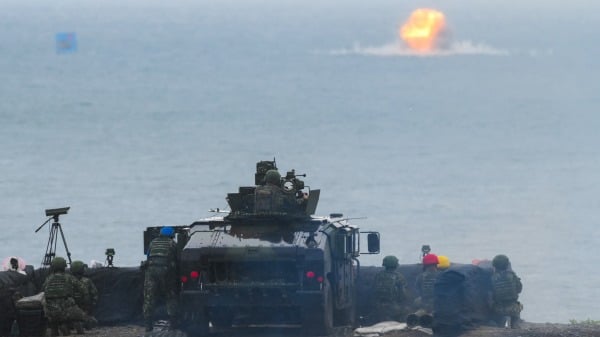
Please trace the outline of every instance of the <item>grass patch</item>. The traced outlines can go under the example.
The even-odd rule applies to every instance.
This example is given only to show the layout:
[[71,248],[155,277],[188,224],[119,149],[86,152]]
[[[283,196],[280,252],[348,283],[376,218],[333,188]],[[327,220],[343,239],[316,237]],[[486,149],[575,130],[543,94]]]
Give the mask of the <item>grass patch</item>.
[[600,325],[600,320],[594,320],[587,318],[589,319],[583,320],[579,320],[571,319],[569,320],[570,324],[574,324],[591,325]]

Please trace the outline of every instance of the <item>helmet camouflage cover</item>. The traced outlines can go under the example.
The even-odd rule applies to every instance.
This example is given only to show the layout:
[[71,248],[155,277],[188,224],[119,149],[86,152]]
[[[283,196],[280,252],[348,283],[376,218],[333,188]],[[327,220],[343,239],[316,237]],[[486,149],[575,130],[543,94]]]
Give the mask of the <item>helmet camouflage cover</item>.
[[391,255],[384,257],[382,265],[387,268],[396,268],[398,265],[398,259],[394,256]]
[[279,185],[281,180],[281,176],[277,170],[268,170],[265,174],[265,182],[271,184]]
[[503,270],[507,269],[509,265],[509,259],[506,255],[500,254],[501,255],[497,255],[493,258],[492,263],[493,267],[498,269]]
[[61,257],[56,257],[52,260],[51,264],[51,268],[52,266],[53,270],[63,270],[66,268],[67,264],[65,259]]
[[77,261],[73,261],[71,265],[71,272],[75,275],[83,275],[85,266],[83,262],[78,260]]

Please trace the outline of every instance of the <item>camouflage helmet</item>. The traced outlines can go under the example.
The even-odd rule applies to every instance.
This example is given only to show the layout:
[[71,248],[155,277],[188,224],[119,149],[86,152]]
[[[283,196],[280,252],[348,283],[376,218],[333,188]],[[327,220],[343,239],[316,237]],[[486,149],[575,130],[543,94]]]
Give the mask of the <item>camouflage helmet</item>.
[[398,260],[395,256],[391,255],[384,257],[382,265],[386,268],[394,268],[398,267]]
[[277,170],[268,170],[265,174],[265,182],[269,184],[279,185],[281,180],[281,176]]
[[509,264],[509,259],[506,255],[500,254],[501,255],[497,255],[493,258],[492,263],[493,267],[500,270],[505,270],[508,268]]
[[71,265],[71,272],[75,275],[83,275],[85,267],[84,263],[82,261],[76,260],[78,261],[73,261]]
[[64,271],[67,265],[67,264],[65,259],[61,257],[56,257],[52,260],[51,265],[52,269],[56,271]]

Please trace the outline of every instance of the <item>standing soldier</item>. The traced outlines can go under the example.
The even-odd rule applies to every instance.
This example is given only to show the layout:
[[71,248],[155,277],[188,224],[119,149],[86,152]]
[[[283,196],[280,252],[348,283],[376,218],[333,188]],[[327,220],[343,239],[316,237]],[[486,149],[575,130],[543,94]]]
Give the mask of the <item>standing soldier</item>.
[[496,319],[505,327],[509,328],[517,328],[523,306],[518,300],[518,296],[522,289],[522,284],[519,277],[513,271],[509,269],[510,262],[507,256],[503,255],[496,255],[492,261],[494,272],[492,276],[492,309]]
[[281,187],[281,176],[277,170],[272,169],[266,172],[264,180],[265,184],[257,186],[255,192],[255,212],[282,212],[285,208],[285,199],[284,193]]
[[[81,296],[81,300],[77,304],[87,315],[92,316],[96,305],[98,300],[98,291],[96,287],[92,281],[88,278],[83,276],[85,269],[85,264],[81,261],[74,261],[71,265],[71,272],[78,280],[82,285],[84,292],[83,296]],[[92,327],[86,324],[87,329]]]
[[144,285],[144,297],[143,312],[145,323],[146,331],[152,331],[153,327],[153,321],[154,309],[157,297],[166,299],[166,306],[171,328],[175,327],[177,322],[176,318],[178,305],[177,301],[178,281],[177,277],[178,265],[178,255],[176,245],[173,239],[175,230],[171,227],[163,227],[160,232],[160,235],[151,242],[148,249]]
[[433,313],[434,291],[434,284],[438,274],[438,270],[437,266],[439,262],[438,257],[434,254],[427,254],[422,258],[423,273],[417,277],[416,286],[420,296],[415,300],[415,304],[422,310],[429,314]]
[[376,274],[374,279],[375,303],[375,316],[377,321],[387,321],[391,320],[398,321],[403,321],[406,313],[403,307],[403,303],[406,297],[406,281],[402,274],[397,270],[398,266],[398,259],[394,256],[386,256],[383,260],[382,264],[385,269]]
[[58,336],[59,324],[62,335],[67,335],[70,333],[69,328],[69,324],[73,324],[78,333],[83,333],[83,329],[82,322],[96,323],[95,319],[86,315],[75,303],[74,296],[76,292],[84,293],[81,284],[71,275],[65,273],[66,265],[65,259],[61,257],[56,257],[51,261],[52,274],[48,276],[43,286],[45,295],[44,306],[44,311],[50,325],[52,336]]

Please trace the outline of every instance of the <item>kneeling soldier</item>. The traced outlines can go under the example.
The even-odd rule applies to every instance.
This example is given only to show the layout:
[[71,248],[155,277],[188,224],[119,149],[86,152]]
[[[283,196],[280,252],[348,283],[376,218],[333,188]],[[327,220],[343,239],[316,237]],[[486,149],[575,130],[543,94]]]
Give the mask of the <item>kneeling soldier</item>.
[[59,325],[63,335],[67,335],[70,333],[69,328],[69,324],[73,324],[78,333],[83,333],[82,322],[97,322],[86,314],[75,304],[74,295],[77,292],[84,293],[81,284],[71,275],[65,273],[66,265],[65,259],[61,257],[56,257],[51,261],[52,274],[48,276],[43,286],[45,295],[44,306],[44,311],[50,325],[52,336],[58,336]]

